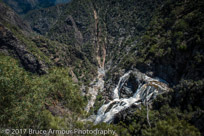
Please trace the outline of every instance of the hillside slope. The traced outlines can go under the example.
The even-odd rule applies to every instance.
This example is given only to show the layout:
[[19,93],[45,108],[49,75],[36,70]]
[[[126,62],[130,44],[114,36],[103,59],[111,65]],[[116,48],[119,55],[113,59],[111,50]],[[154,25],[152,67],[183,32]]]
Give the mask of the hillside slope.
[[7,4],[16,12],[20,14],[24,14],[31,10],[36,9],[49,7],[53,6],[57,4],[66,3],[67,3],[71,0],[2,0]]
[[[136,0],[74,0],[69,3],[41,9],[32,10],[25,15],[23,20],[7,6],[0,2],[0,51],[0,56],[1,86],[1,107],[0,126],[18,127],[20,125],[26,128],[47,129],[71,129],[75,128],[86,129],[115,129],[118,135],[143,135],[147,136],[156,135],[179,135],[184,136],[188,135],[195,136],[204,135],[204,95],[203,91],[204,87],[204,49],[203,45],[204,19],[203,15],[204,4],[202,0],[193,1],[189,0]],[[30,122],[29,117],[36,118],[36,122]],[[20,113],[25,110],[25,117]],[[9,116],[12,120],[7,123]],[[11,113],[5,117],[7,112]],[[21,92],[25,95],[20,96]],[[35,109],[36,113],[31,111]]]
[[[203,11],[204,5],[203,1],[199,1],[195,2],[191,1],[169,1],[158,9],[153,16],[149,25],[145,33],[140,37],[135,37],[135,40],[129,42],[127,46],[132,46],[130,51],[119,58],[117,67],[112,68],[107,74],[108,76],[106,86],[109,86],[107,90],[112,90],[110,84],[121,75],[121,69],[125,69],[125,71],[136,68],[153,77],[159,77],[167,81],[172,88],[172,92],[158,99],[153,103],[153,107],[149,116],[153,115],[150,120],[152,128],[147,129],[148,122],[142,121],[143,113],[129,109],[118,115],[117,121],[122,119],[125,124],[124,126],[134,128],[137,130],[129,131],[133,134],[139,134],[148,135],[152,133],[161,134],[162,123],[170,123],[170,120],[175,120],[175,117],[182,120],[186,120],[196,126],[203,133],[203,120],[204,114],[203,110],[204,105],[203,100],[204,76],[202,70],[204,67],[204,63],[203,32],[204,32],[203,28],[204,24]],[[147,126],[137,126],[138,122]],[[129,82],[133,82],[134,78]],[[167,128],[172,126],[168,125]]]
[[[1,98],[0,125],[1,128],[17,128],[21,127],[39,129],[59,129],[63,128],[70,129],[77,124],[77,119],[83,115],[84,108],[87,102],[87,98],[83,96],[81,86],[84,85],[88,85],[90,81],[96,74],[96,69],[94,65],[89,62],[85,54],[72,46],[53,41],[37,34],[33,32],[27,24],[10,8],[0,1],[0,4],[0,29],[0,94]],[[68,120],[69,124],[66,124]]]
[[[53,66],[69,66],[73,68],[78,77],[85,73],[85,76],[90,77],[89,80],[94,74],[95,69],[92,64],[88,60],[85,54],[78,50],[72,46],[59,43],[58,42],[49,40],[42,36],[36,35],[30,28],[26,23],[24,23],[20,17],[8,7],[4,4],[0,2],[0,10],[2,11],[0,15],[1,19],[1,36],[1,52],[7,55],[10,55],[19,59],[22,65],[28,70],[32,72],[41,73],[46,73],[46,69]],[[84,68],[79,68],[84,64],[86,64]],[[89,72],[93,73],[88,75]],[[77,67],[77,69],[74,68]]]

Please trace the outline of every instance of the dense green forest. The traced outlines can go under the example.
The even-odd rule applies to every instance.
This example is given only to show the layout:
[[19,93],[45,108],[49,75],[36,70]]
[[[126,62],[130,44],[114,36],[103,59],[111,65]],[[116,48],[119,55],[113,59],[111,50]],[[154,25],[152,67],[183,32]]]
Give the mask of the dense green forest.
[[[161,0],[157,1],[149,0],[106,0],[102,1],[98,0],[73,0],[69,3],[57,5],[45,2],[41,9],[32,9],[23,0],[19,11],[13,12],[17,6],[7,5],[1,0],[0,3],[0,129],[13,128],[17,128],[42,130],[53,129],[57,130],[82,129],[111,129],[116,131],[117,135],[126,136],[130,135],[145,136],[199,136],[204,135],[204,76],[203,72],[204,66],[204,0]],[[158,96],[149,103],[143,103],[139,106],[132,105],[116,115],[111,123],[107,123],[101,122],[97,124],[90,120],[91,116],[96,118],[99,108],[113,99],[111,94],[121,77],[128,71],[137,69],[149,76],[154,77],[159,77],[165,80],[168,84],[170,91]],[[97,94],[95,102],[88,113],[85,109],[91,98],[88,92],[100,79],[104,80],[104,89]],[[133,87],[139,87],[136,83],[136,78],[132,74],[125,85],[133,84]],[[104,77],[101,78],[97,73],[100,69],[104,69]],[[105,66],[100,65],[104,60]],[[32,11],[27,12],[27,8]],[[21,16],[15,12],[21,13]]]

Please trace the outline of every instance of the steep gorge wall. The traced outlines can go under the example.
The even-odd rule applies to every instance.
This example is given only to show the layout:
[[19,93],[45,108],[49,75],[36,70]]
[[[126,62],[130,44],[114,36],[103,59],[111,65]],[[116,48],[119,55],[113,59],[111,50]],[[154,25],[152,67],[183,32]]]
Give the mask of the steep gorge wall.
[[[5,53],[13,53],[23,60],[25,66],[34,66],[29,69],[39,72],[40,65],[38,65],[41,59],[46,66],[56,66],[69,67],[73,70],[72,75],[79,78],[96,93],[101,87],[103,91],[101,101],[104,102],[104,97],[107,104],[112,100],[113,92],[120,80],[127,71],[138,69],[143,73],[152,78],[158,76],[168,82],[172,88],[169,93],[162,96],[151,103],[150,108],[155,119],[149,119],[155,128],[156,121],[160,120],[160,114],[163,118],[161,120],[172,118],[172,114],[181,120],[186,120],[201,130],[203,130],[202,121],[203,123],[203,84],[203,43],[203,2],[199,0],[195,3],[189,0],[156,1],[150,0],[126,0],[111,0],[107,1],[95,0],[75,0],[68,4],[32,11],[24,17],[30,24],[32,29],[43,36],[29,37],[21,32],[18,28],[23,27],[18,18],[16,19],[13,12],[8,19],[3,13],[0,16],[6,22],[15,20],[13,24],[19,27],[9,27],[9,25],[0,25],[1,49]],[[115,123],[121,121],[131,128],[138,128],[133,124],[141,124],[146,127],[147,123],[140,115],[146,112],[135,110],[134,105],[119,113],[113,121]],[[138,75],[130,75],[130,77],[124,85],[120,95],[125,98],[130,97],[138,87],[135,83]],[[99,101],[94,96],[90,104],[93,106],[93,101]],[[96,77],[97,67],[100,73]],[[97,79],[92,82],[88,79],[93,79]],[[105,89],[104,87],[104,79],[105,77]],[[104,68],[106,74],[104,77]],[[130,132],[134,135],[136,132]],[[89,94],[93,94],[90,90]],[[120,104],[124,106],[122,101]],[[116,106],[121,106],[116,103]],[[112,108],[113,112],[116,109]]]

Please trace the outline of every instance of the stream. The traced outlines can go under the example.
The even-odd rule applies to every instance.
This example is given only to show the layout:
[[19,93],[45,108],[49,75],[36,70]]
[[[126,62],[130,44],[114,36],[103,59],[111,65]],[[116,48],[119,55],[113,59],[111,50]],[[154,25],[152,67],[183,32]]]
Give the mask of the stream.
[[[102,105],[98,111],[95,119],[94,124],[97,124],[101,122],[110,123],[113,121],[115,116],[120,112],[134,105],[139,106],[137,105],[143,104],[145,105],[149,103],[154,99],[156,98],[156,96],[169,91],[168,83],[163,80],[159,78],[152,78],[143,73],[142,73],[138,70],[130,70],[120,77],[118,83],[112,93],[112,99],[111,101],[107,103]],[[88,93],[91,97],[85,109],[88,113],[90,109],[90,108],[94,106],[95,101],[99,91],[103,91],[104,87],[104,80],[105,72],[103,68],[99,68],[98,71],[98,75],[92,83],[90,84],[91,86],[89,89]],[[131,75],[135,78],[133,82],[134,82],[134,85],[137,85],[137,89],[133,90],[127,87],[127,83],[128,83],[130,79],[130,75]],[[127,97],[122,97],[124,96],[120,94],[122,89],[127,91],[128,92],[132,91],[131,96]]]
[[[159,78],[152,78],[143,73],[142,74],[139,70],[135,69],[136,70],[132,70],[128,71],[121,76],[114,90],[110,90],[112,91],[112,99],[111,101],[107,103],[102,105],[95,116],[93,120],[94,124],[97,124],[101,122],[111,123],[114,119],[115,115],[124,110],[132,106],[132,105],[136,105],[137,106],[143,103],[144,105],[149,103],[152,100],[156,98],[156,96],[166,92],[169,91],[168,84],[168,83],[163,80]],[[96,10],[95,9],[93,10],[95,22],[95,31],[96,47],[96,52],[97,54],[96,59],[98,62],[98,74],[96,78],[90,83],[90,88],[89,86],[87,95],[91,97],[90,98],[86,107],[85,106],[85,110],[87,113],[91,110],[89,109],[94,106],[96,98],[100,90],[101,93],[104,89],[104,85],[105,83],[104,79],[105,75],[104,67],[106,55],[106,47],[104,42],[100,46],[101,36],[101,29],[98,24],[98,20],[99,18]],[[134,82],[131,78],[130,80],[130,75],[134,77]],[[129,84],[130,84],[135,87],[128,87],[128,83]],[[84,121],[85,121],[90,119],[84,119]],[[102,50],[100,50],[100,47],[102,47]],[[131,83],[128,81],[131,80]],[[100,55],[102,52],[102,56]]]
[[[123,76],[121,76],[117,85],[113,92],[113,100],[106,104],[102,105],[100,109],[98,110],[96,118],[94,123],[97,124],[101,122],[111,123],[113,120],[116,114],[132,106],[132,105],[136,105],[137,106],[143,103],[146,104],[147,104],[152,100],[156,98],[156,96],[166,92],[169,91],[168,84],[163,80],[159,78],[151,78],[137,70],[135,71],[130,71],[126,72]],[[128,80],[130,76],[130,74],[133,74],[136,79],[134,84],[138,84],[138,88],[132,96],[128,98],[122,98],[120,95],[120,91],[121,89]]]

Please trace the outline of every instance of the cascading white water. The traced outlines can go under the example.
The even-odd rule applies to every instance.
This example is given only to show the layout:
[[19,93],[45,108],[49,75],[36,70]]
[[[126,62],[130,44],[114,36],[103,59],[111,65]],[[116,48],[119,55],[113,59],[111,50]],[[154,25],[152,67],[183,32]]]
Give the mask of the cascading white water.
[[119,96],[120,90],[126,81],[128,80],[130,73],[132,73],[132,71],[128,71],[130,72],[125,73],[120,79],[117,86],[116,87],[113,92],[113,100],[106,104],[102,105],[102,106],[98,111],[96,119],[94,123],[96,124],[102,122],[111,123],[113,120],[116,114],[130,107],[134,104],[135,105],[140,105],[141,103],[148,102],[152,99],[153,99],[158,95],[169,90],[168,85],[162,82],[159,82],[163,80],[161,80],[152,78],[138,71],[134,72],[133,73],[139,83],[138,89],[136,91],[132,97],[128,98],[119,98]]
[[115,99],[119,99],[119,92],[121,88],[129,77],[129,74],[132,72],[130,71],[126,73],[121,77],[120,78],[120,79],[116,88],[114,89],[113,94],[113,98]]

